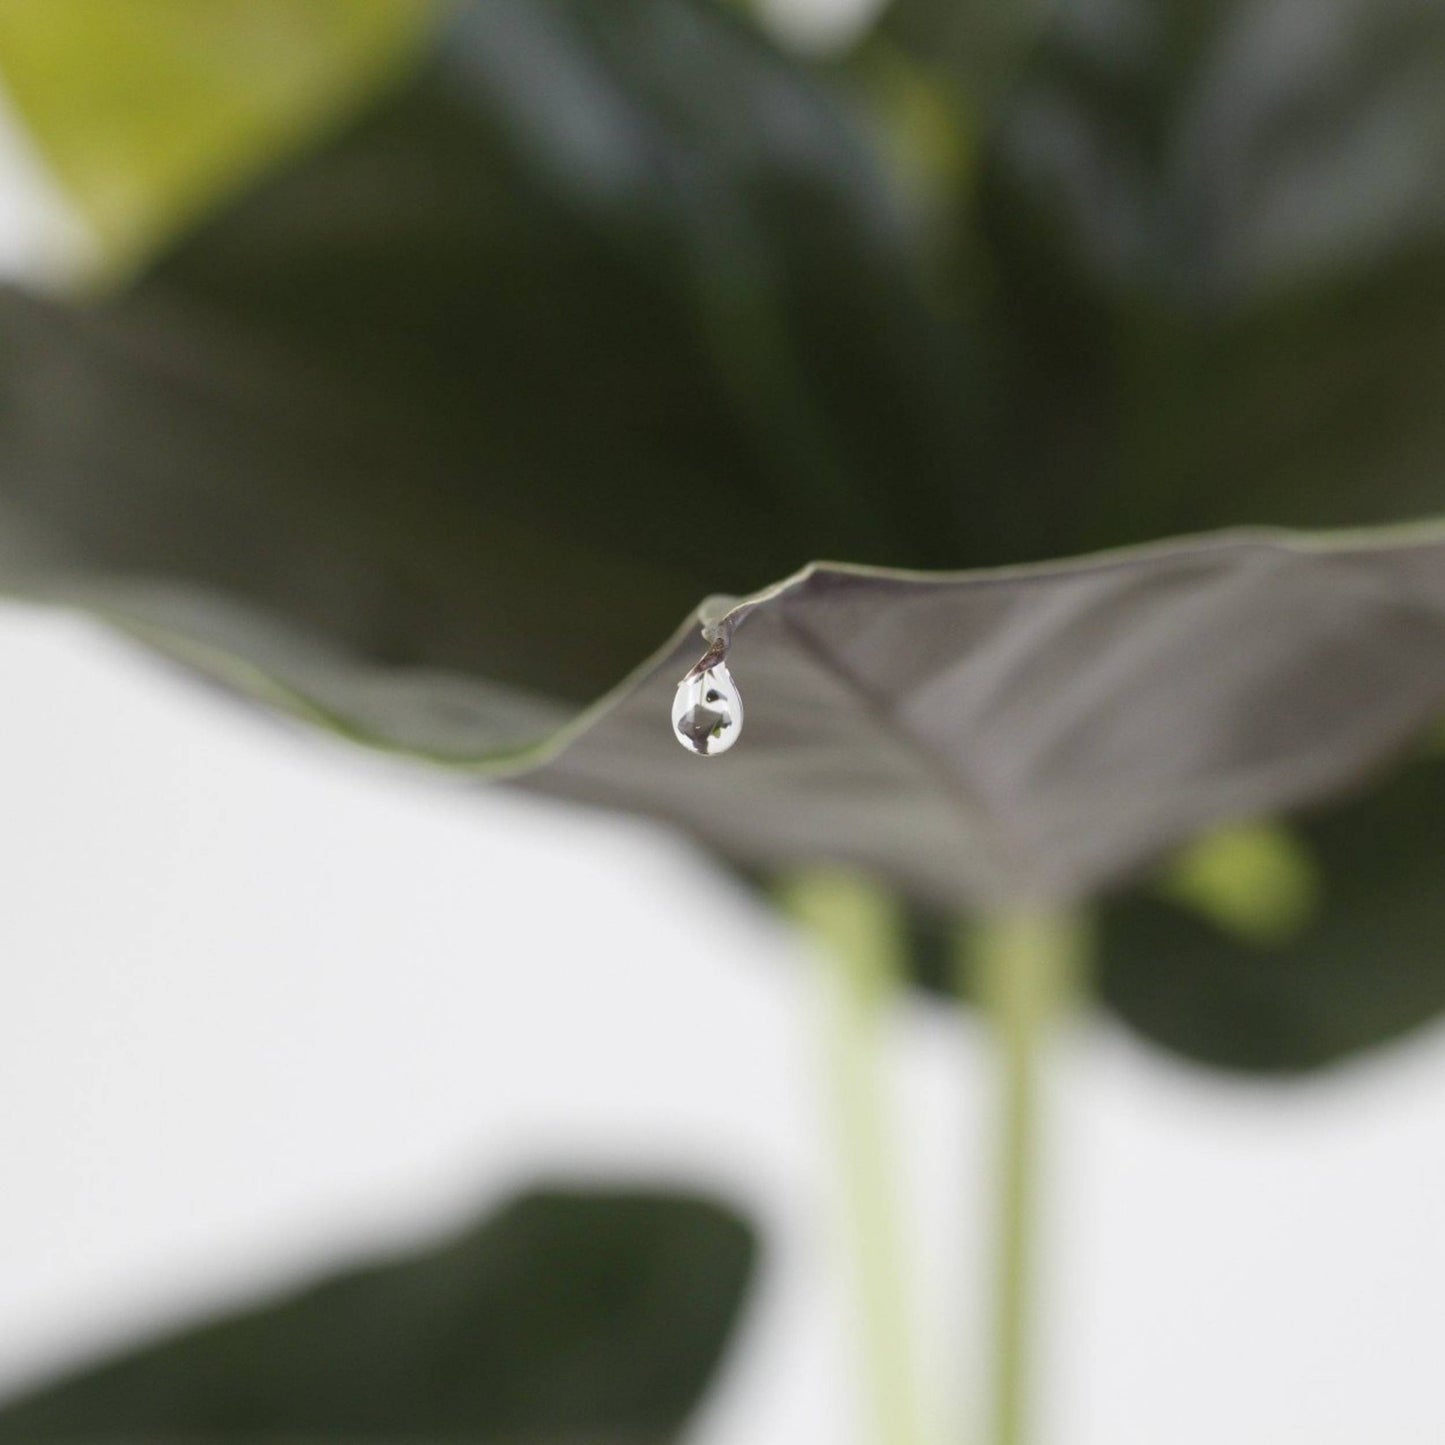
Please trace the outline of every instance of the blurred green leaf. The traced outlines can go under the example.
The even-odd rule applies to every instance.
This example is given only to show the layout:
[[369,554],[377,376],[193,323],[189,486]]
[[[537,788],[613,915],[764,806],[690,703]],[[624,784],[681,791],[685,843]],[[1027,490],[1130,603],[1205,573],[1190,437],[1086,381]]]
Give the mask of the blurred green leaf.
[[1310,856],[1293,831],[1281,824],[1253,824],[1228,826],[1187,847],[1161,878],[1156,891],[1171,901],[1189,907],[1247,943],[1270,945],[1288,941],[1303,929],[1320,902],[1321,880]]
[[1271,945],[1253,945],[1233,931],[1166,900],[1137,897],[1113,902],[1104,909],[1100,959],[1102,996],[1130,1024],[1164,1046],[1205,1063],[1239,1069],[1283,1072],[1314,1068],[1405,1032],[1445,1009],[1445,879],[1441,879],[1445,851],[1445,761],[1433,757],[1414,762],[1373,792],[1299,819],[1294,826],[1322,882],[1316,911],[1296,933]]
[[979,125],[992,103],[998,101],[1021,72],[1031,48],[1058,7],[1058,0],[1012,0],[1012,4],[991,0],[890,0],[880,7],[879,17],[864,47],[885,44],[952,89],[972,124]]
[[14,590],[78,596],[217,654],[254,655],[294,691],[326,694],[341,659],[383,665],[387,673],[331,712],[378,714],[367,731],[378,739],[438,752],[518,749],[623,678],[706,592],[761,585],[822,551],[944,561],[959,431],[939,336],[909,278],[905,233],[865,145],[833,102],[740,23],[706,5],[630,0],[601,12],[567,0],[470,6],[427,74],[322,153],[310,155],[181,245],[126,297],[78,308],[0,294],[0,577]]
[[[916,900],[950,911],[1020,895],[1069,897],[1120,884],[1203,830],[1321,801],[1387,761],[1442,710],[1439,536],[1205,540],[1050,569],[934,578],[829,566],[788,575],[817,555],[933,569],[1014,563],[1219,523],[1391,521],[1441,512],[1445,471],[1445,252],[1432,165],[1445,130],[1445,10],[1334,0],[1310,46],[1297,45],[1304,13],[1289,4],[1070,0],[1024,43],[1016,84],[978,88],[976,127],[956,104],[925,105],[927,143],[980,173],[951,210],[922,215],[888,171],[840,72],[814,74],[719,8],[686,0],[500,0],[465,6],[419,77],[179,243],[124,297],[76,308],[0,294],[0,579],[13,593],[88,607],[226,683],[373,743],[505,773],[542,765],[525,786],[664,817],[754,871],[833,861],[867,869]],[[737,675],[748,701],[748,738],[724,763],[697,765],[667,737],[666,692],[700,647],[689,629],[654,651],[703,595],[720,591],[757,602],[738,636]],[[957,153],[937,138],[952,119],[973,130]]]
[[1334,0],[1308,7],[1281,0],[1064,0],[987,131],[977,197],[956,220],[984,241],[962,254],[972,321],[984,335],[989,361],[981,424],[994,476],[1025,479],[1030,505],[998,506],[998,533],[1017,554],[1053,553],[1233,524],[1357,525],[1441,512],[1445,491],[1445,371],[1436,363],[1445,334],[1445,220],[1437,184],[1445,148],[1445,8],[1406,0]]
[[58,1381],[0,1408],[0,1440],[16,1442],[182,1440],[262,1445],[303,1440],[496,1442],[500,1445],[580,1445],[584,1442],[661,1442],[674,1440],[712,1374],[732,1328],[754,1261],[750,1232],[732,1214],[704,1201],[661,1195],[545,1192],[525,1195],[451,1243],[426,1253],[345,1271],[287,1298],[217,1319]]
[[0,78],[54,172],[103,240],[112,266],[132,266],[173,231],[341,116],[396,75],[416,55],[435,7],[431,0],[230,0],[197,5],[188,0],[8,0],[0,8]]

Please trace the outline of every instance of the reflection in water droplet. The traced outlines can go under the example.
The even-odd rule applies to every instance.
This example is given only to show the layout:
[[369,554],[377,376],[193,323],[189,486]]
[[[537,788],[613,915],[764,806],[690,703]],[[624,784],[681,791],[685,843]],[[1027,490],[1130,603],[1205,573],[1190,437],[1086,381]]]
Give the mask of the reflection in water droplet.
[[730,749],[740,734],[743,721],[743,708],[741,698],[725,663],[720,661],[698,673],[690,673],[679,683],[672,709],[673,730],[680,743],[691,752],[703,756],[714,756]]

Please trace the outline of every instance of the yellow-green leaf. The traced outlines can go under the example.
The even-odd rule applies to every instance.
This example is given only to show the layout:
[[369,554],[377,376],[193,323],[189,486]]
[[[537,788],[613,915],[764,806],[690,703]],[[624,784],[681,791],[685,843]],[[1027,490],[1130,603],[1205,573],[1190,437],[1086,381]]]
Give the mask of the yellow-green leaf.
[[1320,879],[1304,847],[1283,824],[1259,823],[1232,826],[1203,837],[1184,851],[1161,880],[1160,891],[1169,900],[1191,907],[1243,941],[1267,946],[1289,941],[1308,923],[1319,902]]
[[8,0],[0,9],[0,78],[60,185],[98,234],[108,270],[132,267],[198,214],[372,94],[413,58],[435,7],[429,0],[118,0]]

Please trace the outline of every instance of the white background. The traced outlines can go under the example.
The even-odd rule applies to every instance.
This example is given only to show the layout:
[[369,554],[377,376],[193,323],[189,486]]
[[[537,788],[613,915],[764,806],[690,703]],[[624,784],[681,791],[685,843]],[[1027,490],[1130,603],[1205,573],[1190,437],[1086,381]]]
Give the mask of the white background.
[[[820,960],[667,833],[414,774],[281,727],[215,698],[74,619],[17,609],[0,617],[0,1388],[116,1341],[362,1253],[447,1228],[537,1175],[670,1180],[723,1191],[756,1214],[772,1248],[745,1332],[694,1434],[696,1445],[844,1445],[863,1440],[824,1098],[818,1085]],[[1060,1051],[1052,1085],[1041,1402],[1044,1445],[1213,1445],[1230,1441],[1438,1443],[1445,1435],[1439,1352],[1445,1336],[1445,1038],[1440,1028],[1303,1088],[1248,1086],[1182,1068],[1096,1023]],[[974,1024],[916,1005],[900,1010],[891,1044],[889,1084],[934,1392],[976,1407],[986,1255],[988,1054]],[[0,124],[0,267],[31,275],[62,273],[84,243],[15,137]]]

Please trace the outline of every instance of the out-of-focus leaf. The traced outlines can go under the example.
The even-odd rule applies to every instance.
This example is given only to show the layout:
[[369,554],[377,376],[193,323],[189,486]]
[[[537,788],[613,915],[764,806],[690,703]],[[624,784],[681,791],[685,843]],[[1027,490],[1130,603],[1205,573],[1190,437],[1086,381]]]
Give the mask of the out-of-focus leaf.
[[156,244],[265,166],[359,104],[414,58],[435,7],[431,0],[147,0],[8,0],[0,8],[0,79],[58,178],[101,236],[113,265],[132,265]]
[[[92,604],[200,661],[263,686],[341,727],[390,745],[453,755],[519,755],[627,674],[701,594],[752,589],[820,554],[929,567],[995,561],[1147,532],[1153,491],[1177,497],[1177,468],[1160,456],[1156,485],[1105,464],[1068,418],[1090,402],[1090,376],[1062,401],[1046,345],[999,343],[980,368],[969,368],[915,284],[913,246],[863,145],[826,93],[721,11],[681,0],[628,0],[601,13],[574,0],[469,6],[426,77],[192,238],[126,298],[73,312],[8,295],[0,303],[0,576],[12,590]],[[1012,394],[1025,433],[1068,462],[1068,477],[996,443],[985,377],[1033,357]],[[1399,515],[1406,497],[1361,448],[1351,483],[1369,507]],[[1227,516],[1238,468],[1219,465],[1200,489]],[[1369,447],[1391,446],[1402,432],[1369,417]],[[1420,466],[1415,503],[1438,491],[1438,471]],[[1079,310],[1065,307],[1051,323],[1067,333]]]
[[496,1442],[500,1445],[580,1445],[584,1442],[663,1442],[674,1440],[712,1374],[732,1328],[754,1262],[750,1231],[731,1214],[704,1201],[661,1195],[546,1192],[524,1196],[479,1226],[435,1251],[343,1272],[288,1298],[221,1318],[56,1382],[0,1408],[0,1440],[18,1442],[202,1441],[240,1445],[272,1445],[303,1440]]
[[1058,6],[1058,0],[1017,0],[1013,3],[1000,3],[996,0],[890,0],[880,8],[879,18],[865,46],[882,43],[895,48],[911,62],[948,85],[973,126],[981,125],[988,110],[1017,78],[1035,41]]
[[[1355,522],[1439,510],[1445,484],[1445,230],[1438,178],[1445,159],[1445,9],[1404,0],[1245,0],[1240,5],[1183,0],[1063,0],[981,135],[982,188],[963,191],[951,240],[972,323],[988,339],[980,429],[992,458],[984,471],[1028,483],[978,513],[980,528],[1020,553],[1061,550],[1242,521]],[[1433,867],[1445,805],[1438,787],[1422,789],[1414,825],[1364,797],[1342,807],[1370,840],[1367,866],[1338,845],[1306,851],[1324,911],[1290,931],[1283,910],[1275,949],[1251,948],[1238,933],[1244,919],[1210,921],[1160,901],[1113,901],[1103,951],[1107,994],[1134,1024],[1161,1042],[1217,1063],[1282,1069],[1326,1062],[1433,1016],[1445,1001],[1445,929],[1429,924],[1445,896]],[[927,973],[939,977],[937,930],[925,930]],[[1287,867],[1282,891],[1299,900],[1299,878]],[[1335,837],[1323,818],[1305,834]]]
[[1232,524],[1355,525],[1440,512],[1445,478],[1445,214],[1438,178],[1445,160],[1445,7],[1408,0],[1242,0],[1064,0],[986,137],[978,199],[963,221],[986,239],[970,252],[972,317],[990,356],[981,419],[994,476],[1028,479],[1030,506],[1001,504],[989,515],[1021,554],[1064,551]]
[[[1400,748],[1442,708],[1439,538],[1207,541],[1038,571],[932,578],[822,566],[760,595],[736,640],[749,732],[725,762],[697,764],[669,740],[666,693],[700,645],[685,635],[611,692],[706,592],[748,594],[817,555],[948,569],[1071,552],[1215,522],[1390,520],[1440,512],[1445,453],[1439,353],[1445,269],[1428,172],[1442,69],[1436,11],[1329,0],[1327,43],[1298,49],[1284,0],[1225,6],[1075,0],[980,132],[985,185],[959,212],[955,283],[937,292],[925,244],[836,95],[717,8],[684,0],[471,4],[422,78],[188,239],[124,298],[78,310],[0,296],[0,581],[16,593],[90,607],[228,682],[371,741],[508,773],[545,763],[530,786],[670,819],[745,867],[851,863],[942,909],[1025,895],[1069,898],[1122,880],[1203,828],[1327,798]],[[1359,154],[1383,128],[1400,139],[1389,206],[1361,207]],[[1275,193],[1314,198],[1275,215]]]
[[942,563],[965,506],[948,488],[961,463],[950,359],[909,278],[906,235],[864,146],[840,111],[743,25],[706,4],[629,0],[601,11],[573,0],[501,0],[467,8],[426,76],[328,149],[306,159],[182,245],[125,297],[79,309],[0,295],[0,580],[12,590],[124,600],[115,610],[203,646],[248,656],[275,633],[291,631],[285,663],[267,662],[282,682],[334,680],[331,653],[393,668],[358,701],[380,738],[444,752],[526,746],[569,703],[597,698],[646,656],[703,594],[761,586],[823,552]]
[[1205,836],[1184,850],[1163,875],[1156,889],[1163,896],[1195,911],[1246,942],[1267,945],[1288,941],[1304,928],[1319,904],[1322,882],[1313,861],[1291,828],[1281,824],[1250,824],[1229,826]]
[[1115,1011],[1156,1042],[1206,1063],[1238,1069],[1288,1071],[1319,1067],[1363,1047],[1395,1036],[1445,1010],[1445,881],[1441,875],[1445,854],[1445,762],[1433,757],[1414,762],[1373,792],[1297,821],[1295,830],[1323,885],[1314,912],[1290,938],[1258,947],[1199,913],[1168,901],[1134,897],[1114,901],[1104,911],[1100,961],[1102,994]]

